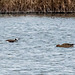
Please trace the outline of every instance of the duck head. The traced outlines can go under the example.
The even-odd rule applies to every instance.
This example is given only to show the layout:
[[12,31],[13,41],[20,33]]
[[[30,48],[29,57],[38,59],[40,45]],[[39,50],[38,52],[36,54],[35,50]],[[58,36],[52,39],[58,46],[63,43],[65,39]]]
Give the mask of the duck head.
[[61,47],[61,45],[59,44],[57,45],[55,46],[57,47]]

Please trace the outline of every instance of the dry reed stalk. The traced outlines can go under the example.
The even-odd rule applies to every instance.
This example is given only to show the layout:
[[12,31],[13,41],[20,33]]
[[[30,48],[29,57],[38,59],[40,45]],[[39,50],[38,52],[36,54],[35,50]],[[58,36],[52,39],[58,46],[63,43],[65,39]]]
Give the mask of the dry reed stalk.
[[16,12],[14,11],[21,12],[19,11],[28,12],[45,12],[43,13],[52,12],[75,12],[75,0],[0,0],[0,12],[10,12],[11,11]]

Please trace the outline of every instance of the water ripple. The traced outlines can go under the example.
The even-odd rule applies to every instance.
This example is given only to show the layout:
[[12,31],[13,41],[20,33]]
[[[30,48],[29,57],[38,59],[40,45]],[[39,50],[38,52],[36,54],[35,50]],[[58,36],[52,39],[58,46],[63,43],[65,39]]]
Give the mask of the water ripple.
[[[0,42],[0,75],[74,75],[75,73],[75,65],[75,47],[71,48],[56,48],[56,44],[61,44],[66,42],[67,43],[75,43],[74,40],[75,42],[75,19],[73,18],[65,18],[59,17],[61,18],[55,17],[48,17],[30,16],[19,16],[17,17],[0,17],[0,36],[1,34],[0,39],[1,39]],[[16,38],[21,38],[17,41],[19,42],[11,43],[4,41],[8,39],[13,39]]]

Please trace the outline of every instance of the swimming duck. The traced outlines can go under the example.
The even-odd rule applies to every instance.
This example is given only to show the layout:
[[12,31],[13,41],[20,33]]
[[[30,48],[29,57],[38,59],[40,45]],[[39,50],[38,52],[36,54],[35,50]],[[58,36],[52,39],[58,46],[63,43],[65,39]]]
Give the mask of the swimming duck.
[[12,42],[17,42],[19,40],[15,38],[13,41],[13,39],[9,39],[5,41]]
[[57,47],[62,47],[66,48],[73,47],[75,45],[73,44],[65,43],[61,45],[59,44],[55,46]]

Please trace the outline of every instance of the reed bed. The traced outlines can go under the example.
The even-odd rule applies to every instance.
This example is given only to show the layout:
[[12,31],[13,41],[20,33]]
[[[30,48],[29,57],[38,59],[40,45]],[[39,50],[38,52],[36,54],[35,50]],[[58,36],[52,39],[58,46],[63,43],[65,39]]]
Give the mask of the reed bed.
[[0,0],[0,12],[42,12],[46,13],[51,12],[75,12],[75,0]]

